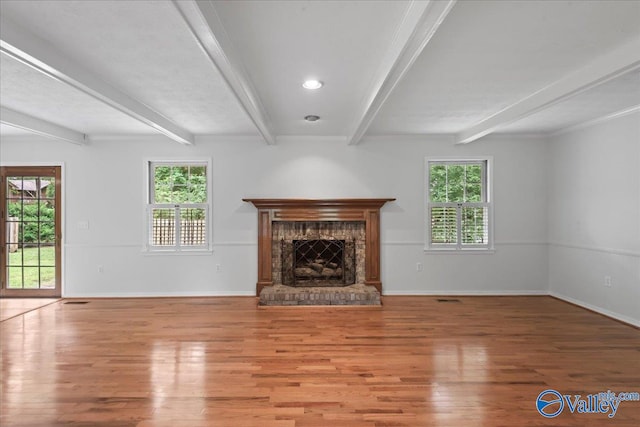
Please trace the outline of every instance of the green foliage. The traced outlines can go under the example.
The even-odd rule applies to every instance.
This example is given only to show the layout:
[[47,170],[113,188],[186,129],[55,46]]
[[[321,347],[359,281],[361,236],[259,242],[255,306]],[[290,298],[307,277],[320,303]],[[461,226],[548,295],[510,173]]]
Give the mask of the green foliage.
[[207,203],[207,185],[206,166],[189,165],[179,166],[160,165],[154,167],[154,192],[155,198],[154,203],[169,203],[173,204],[194,203]]
[[55,208],[51,206],[46,202],[25,203],[17,202],[8,204],[8,209],[9,217],[19,218],[20,224],[18,240],[22,243],[29,243],[46,242],[53,243],[55,240]]
[[[205,209],[186,209],[182,208],[184,209],[180,209],[180,216],[181,222],[193,220],[201,220],[205,219]],[[172,222],[175,218],[176,212],[175,208],[153,208],[153,218],[156,219],[171,220]]]
[[52,199],[55,197],[55,179],[51,178],[51,183],[45,188],[45,192],[44,197]]
[[482,165],[478,164],[454,164],[434,163],[430,165],[430,181],[429,186],[431,202],[450,203],[482,202]]
[[153,218],[158,219],[170,220],[174,220],[175,216],[175,209],[173,208],[154,208],[153,211]]

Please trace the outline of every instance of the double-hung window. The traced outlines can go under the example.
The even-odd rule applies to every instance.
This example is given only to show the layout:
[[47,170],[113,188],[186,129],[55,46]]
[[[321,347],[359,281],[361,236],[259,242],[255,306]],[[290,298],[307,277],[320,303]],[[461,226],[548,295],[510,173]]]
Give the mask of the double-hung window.
[[210,220],[210,162],[206,161],[173,162],[167,161],[150,161],[148,165],[149,186],[148,191],[148,202],[146,212],[148,227],[146,247],[151,251],[182,251],[209,250]]
[[426,215],[427,219],[426,250],[451,250],[455,251],[492,249],[492,207],[490,189],[490,159],[443,160],[426,158]]

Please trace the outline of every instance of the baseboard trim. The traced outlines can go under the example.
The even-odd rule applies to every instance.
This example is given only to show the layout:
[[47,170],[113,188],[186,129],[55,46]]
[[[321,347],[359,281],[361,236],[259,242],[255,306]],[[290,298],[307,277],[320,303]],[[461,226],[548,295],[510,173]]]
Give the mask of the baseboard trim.
[[640,329],[640,320],[626,316],[592,305],[556,292],[549,292],[548,295],[562,301],[579,307],[604,316],[628,325]]
[[98,299],[103,298],[108,299],[141,298],[186,298],[209,297],[244,297],[248,296],[255,297],[255,291],[242,291],[240,292],[217,292],[195,293],[138,293],[126,294],[118,293],[111,294],[107,293],[91,294],[81,294],[63,295],[62,298],[67,299]]
[[449,296],[453,295],[458,296],[547,296],[549,291],[543,290],[496,290],[478,291],[456,290],[422,290],[418,291],[414,290],[401,290],[385,291],[383,287],[383,296]]

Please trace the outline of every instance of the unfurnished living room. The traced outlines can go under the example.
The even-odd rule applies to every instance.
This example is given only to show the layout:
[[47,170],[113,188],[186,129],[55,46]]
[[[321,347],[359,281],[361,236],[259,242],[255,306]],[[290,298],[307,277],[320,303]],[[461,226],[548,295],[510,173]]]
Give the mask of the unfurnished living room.
[[177,427],[590,426],[639,426],[640,419],[640,0],[377,0],[373,1],[231,0],[0,0],[0,427]]

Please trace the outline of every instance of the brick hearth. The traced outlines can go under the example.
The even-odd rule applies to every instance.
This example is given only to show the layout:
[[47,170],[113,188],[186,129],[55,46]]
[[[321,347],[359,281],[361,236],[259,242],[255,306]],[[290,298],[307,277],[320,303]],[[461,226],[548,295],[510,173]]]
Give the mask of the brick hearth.
[[356,284],[343,287],[313,287],[299,288],[276,284],[262,289],[259,298],[259,305],[270,306],[320,305],[380,305],[380,294],[374,287],[361,284]]

